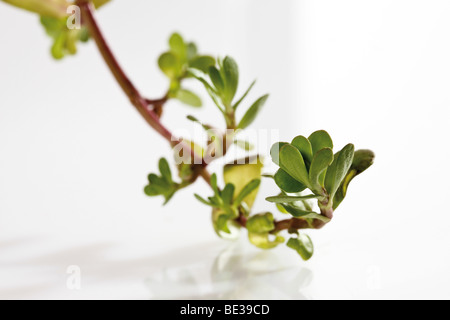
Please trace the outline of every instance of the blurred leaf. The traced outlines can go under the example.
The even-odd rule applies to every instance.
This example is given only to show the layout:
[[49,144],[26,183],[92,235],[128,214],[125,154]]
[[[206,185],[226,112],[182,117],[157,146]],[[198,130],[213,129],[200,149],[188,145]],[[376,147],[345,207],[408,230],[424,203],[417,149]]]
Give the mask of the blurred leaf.
[[235,197],[234,204],[237,206],[241,204],[248,197],[256,190],[260,187],[261,181],[260,179],[255,179],[251,181],[240,191],[240,192],[236,198]]
[[268,233],[253,233],[249,232],[248,234],[249,240],[252,244],[261,249],[267,250],[272,249],[283,243],[284,243],[285,239],[283,237],[277,236],[273,236],[274,238],[272,242],[270,239],[270,234]]
[[280,167],[293,178],[309,188],[310,187],[309,176],[305,163],[301,154],[299,150],[291,145],[286,145],[281,148],[280,153]]
[[63,32],[56,37],[55,38],[53,45],[51,49],[51,53],[54,59],[59,60],[63,58],[64,58],[65,54],[64,52],[66,39],[66,36]]
[[301,153],[305,162],[307,168],[309,168],[311,164],[313,157],[312,147],[310,142],[308,139],[303,136],[296,136],[298,137],[294,138],[291,144],[292,145],[298,149]]
[[319,151],[323,149],[328,148],[333,150],[333,142],[329,134],[325,131],[321,130],[322,131],[317,131],[312,134],[309,138],[310,143],[311,143],[313,155],[314,155]]
[[322,195],[324,186],[324,181],[320,178],[323,172],[325,172],[332,163],[334,159],[333,151],[328,148],[319,151],[315,154],[310,168],[309,177],[312,187],[312,191],[317,194]]
[[355,153],[352,165],[349,171],[340,186],[334,198],[333,203],[333,209],[337,209],[344,199],[345,199],[350,182],[357,176],[365,171],[373,165],[375,157],[375,155],[372,151],[368,150],[359,150],[355,152]]
[[296,193],[304,191],[307,188],[303,184],[293,178],[287,173],[282,169],[279,169],[274,178],[276,183],[279,188],[287,193]]
[[166,52],[161,55],[158,61],[158,64],[161,70],[171,79],[176,79],[180,74],[181,65],[180,62],[179,58],[172,53],[170,52]]
[[247,222],[247,228],[248,232],[253,233],[268,233],[274,230],[275,229],[274,218],[272,213],[263,213],[265,214],[261,214],[255,215],[249,218]]
[[187,53],[187,59],[189,62],[190,63],[195,59],[198,53],[198,49],[195,43],[189,42],[191,43],[187,43],[186,47]]
[[194,194],[195,198],[202,203],[208,206],[210,206],[214,207],[214,204],[213,204],[209,201],[206,200],[199,195],[198,194]]
[[217,235],[222,238],[229,239],[236,239],[239,235],[239,230],[240,228],[236,222],[235,222],[233,217],[227,215],[223,210],[219,209],[213,209],[212,216],[212,220],[214,229]]
[[322,197],[320,196],[315,195],[301,196],[288,196],[283,195],[279,196],[275,196],[266,198],[266,201],[274,203],[281,203],[279,204],[288,203],[293,203],[298,202],[303,200],[307,200],[318,199]]
[[110,2],[112,0],[91,0],[95,7],[97,9],[106,4]]
[[233,107],[234,111],[235,109],[236,111],[239,106],[247,96],[250,92],[256,83],[256,79],[250,86],[248,89],[241,98],[241,99],[238,100]]
[[254,121],[269,97],[269,95],[265,95],[259,99],[251,106],[242,119],[238,125],[238,129],[244,129],[251,125]]
[[311,259],[314,253],[314,246],[310,237],[304,234],[300,234],[298,238],[299,239],[293,238],[292,238],[288,241],[287,246],[292,249],[298,252],[298,253],[304,261],[307,261]]
[[200,97],[199,97],[194,93],[188,90],[184,89],[179,89],[173,97],[180,101],[187,105],[194,107],[200,107],[202,106],[202,102]]
[[211,66],[209,69],[209,75],[211,80],[219,95],[222,95],[225,89],[225,84],[223,79],[219,71],[215,66]]
[[[219,197],[221,196],[221,194],[218,187],[217,176],[216,174],[212,174],[210,182],[211,182],[211,186],[216,196]],[[227,181],[226,183],[228,183]]]
[[165,180],[171,183],[173,183],[171,170],[168,162],[165,158],[161,158],[159,162],[159,169],[162,176]]
[[189,70],[188,68],[188,73],[202,83],[210,96],[216,105],[221,111],[223,114],[224,110],[224,106],[220,103],[221,100],[216,91],[211,85],[205,78],[205,75],[200,71],[196,69],[190,68]]
[[225,187],[223,191],[222,190],[222,195],[223,203],[228,207],[232,204],[234,196],[235,190],[235,186],[232,184],[228,183]]
[[327,223],[331,221],[330,219],[326,217],[315,212],[307,211],[304,210],[295,206],[287,204],[283,204],[284,209],[296,218],[309,219],[316,219],[324,222]]
[[189,62],[189,67],[192,68],[200,70],[205,73],[209,73],[209,68],[215,65],[216,63],[215,59],[213,57],[207,56],[198,56]]
[[63,59],[66,55],[71,55],[76,54],[77,50],[77,43],[80,41],[86,41],[86,38],[88,38],[88,34],[87,29],[83,27],[79,30],[75,29],[72,30],[67,28],[66,22],[66,18],[42,17],[39,19],[46,32],[53,40],[51,51],[52,56],[57,60]]
[[[263,165],[258,157],[255,164],[229,164],[224,167],[224,177],[225,183],[230,183],[234,185],[236,189],[236,194],[238,195],[245,190],[249,183],[255,180],[259,180],[261,176]],[[255,200],[258,193],[258,188],[257,188],[244,198],[243,202],[245,202],[250,209],[252,208]]]
[[162,158],[159,162],[159,168],[161,176],[155,174],[151,174],[148,176],[149,184],[145,187],[144,191],[147,195],[151,197],[158,196],[162,196],[166,199],[164,204],[167,204],[179,189],[180,185],[174,182],[173,183],[171,170],[169,164],[166,159]]
[[175,34],[172,34],[169,40],[169,44],[171,52],[177,56],[178,56],[179,60],[183,62],[183,63],[187,61],[187,47],[181,35],[177,33],[173,33]]
[[224,103],[231,106],[232,101],[236,94],[238,86],[239,80],[239,69],[237,64],[235,60],[230,57],[226,57],[223,61],[223,69],[221,70],[225,85],[224,96]]
[[350,144],[345,147],[339,152],[335,155],[334,160],[332,164],[327,171],[325,182],[325,188],[332,199],[333,199],[338,189],[349,171],[353,161],[354,157],[354,144]]

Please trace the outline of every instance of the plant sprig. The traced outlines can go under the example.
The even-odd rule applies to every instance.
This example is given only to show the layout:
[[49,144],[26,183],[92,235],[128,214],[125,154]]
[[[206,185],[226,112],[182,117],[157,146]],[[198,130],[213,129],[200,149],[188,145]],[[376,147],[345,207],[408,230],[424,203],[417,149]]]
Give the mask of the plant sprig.
[[[93,38],[117,81],[139,113],[143,116],[150,126],[169,142],[173,149],[177,143],[183,145],[184,155],[190,160],[202,160],[177,165],[180,182],[175,182],[169,162],[163,157],[159,162],[159,173],[149,175],[145,193],[151,197],[162,196],[167,204],[178,191],[194,183],[200,176],[212,187],[213,195],[207,198],[194,194],[198,200],[211,208],[214,228],[219,236],[228,237],[233,229],[247,228],[250,242],[261,249],[271,249],[286,242],[281,233],[287,231],[289,235],[286,245],[297,252],[305,261],[313,257],[314,247],[309,236],[303,233],[303,229],[320,229],[332,220],[335,211],[347,196],[350,183],[373,164],[375,154],[369,150],[355,150],[354,144],[349,144],[335,154],[332,139],[326,131],[317,131],[308,137],[299,136],[288,142],[275,143],[270,152],[273,161],[280,169],[273,175],[263,175],[272,179],[280,190],[279,194],[266,198],[284,215],[289,215],[291,219],[277,220],[272,212],[253,213],[252,209],[260,188],[263,164],[258,156],[254,162],[247,158],[244,164],[232,163],[224,166],[223,174],[225,183],[223,189],[219,186],[217,174],[210,175],[207,169],[209,163],[205,161],[205,147],[181,138],[174,139],[173,135],[160,121],[162,106],[171,98],[193,107],[201,107],[203,103],[198,95],[185,87],[184,80],[195,79],[204,87],[212,102],[220,111],[224,118],[226,127],[223,131],[232,130],[231,134],[218,134],[219,130],[203,123],[194,116],[188,116],[190,120],[202,125],[217,142],[231,136],[233,143],[248,151],[253,148],[248,142],[236,139],[238,130],[247,129],[257,118],[270,96],[263,95],[248,107],[240,118],[237,113],[255,85],[255,80],[238,99],[239,79],[239,68],[236,61],[228,56],[223,59],[216,59],[209,55],[200,54],[195,43],[186,41],[178,32],[169,38],[169,49],[158,58],[158,65],[170,81],[166,96],[156,100],[145,99],[122,70],[100,31],[93,13],[93,6],[99,8],[110,0],[78,0],[74,3],[82,9],[83,25],[80,30],[70,30],[66,27],[68,2],[64,0],[1,0],[8,3],[38,14],[47,34],[53,39],[52,54],[56,60],[77,53],[77,43]],[[212,150],[223,156],[232,144],[227,144],[220,150]],[[313,200],[317,202],[318,210],[314,210]]]

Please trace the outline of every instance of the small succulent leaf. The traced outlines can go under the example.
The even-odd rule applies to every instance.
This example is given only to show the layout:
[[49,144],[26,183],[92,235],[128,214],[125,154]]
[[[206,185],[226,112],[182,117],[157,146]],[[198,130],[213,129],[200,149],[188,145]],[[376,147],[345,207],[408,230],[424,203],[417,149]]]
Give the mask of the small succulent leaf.
[[334,160],[330,167],[328,168],[325,180],[325,188],[332,200],[333,199],[337,191],[350,169],[353,162],[354,156],[354,144],[348,144],[339,152],[335,155]]
[[275,175],[274,178],[275,182],[280,189],[287,193],[296,193],[304,191],[307,187],[293,178],[287,173],[282,169],[279,169]]
[[321,180],[321,176],[328,168],[332,163],[334,159],[334,155],[332,150],[328,148],[319,151],[315,154],[310,168],[309,177],[313,192],[322,196],[323,192],[324,185]]
[[223,61],[221,72],[224,80],[225,85],[224,96],[224,103],[227,105],[231,105],[232,101],[236,94],[238,86],[239,80],[239,69],[237,64],[235,60],[230,57],[226,57]]
[[225,187],[222,192],[222,199],[225,206],[228,207],[232,204],[234,196],[235,191],[235,187],[233,184],[229,183],[225,186]]
[[305,161],[307,167],[308,169],[311,164],[313,159],[313,155],[311,143],[310,142],[306,137],[302,136],[296,136],[298,137],[294,138],[290,145],[292,145],[298,149],[301,153]]
[[195,198],[202,203],[208,206],[210,206],[214,207],[214,206],[211,202],[204,199],[204,198],[197,194],[194,194]]
[[276,248],[279,245],[285,242],[285,240],[283,237],[275,235],[273,240],[270,239],[270,234],[268,233],[255,233],[249,232],[248,234],[249,240],[253,245],[261,249],[268,250]]
[[317,131],[315,132],[308,138],[311,144],[312,148],[313,155],[314,155],[319,151],[323,149],[328,148],[333,149],[333,142],[329,134],[325,131],[321,130],[322,131]]
[[219,94],[220,95],[222,95],[225,89],[225,84],[220,72],[215,66],[211,66],[209,69],[209,74],[211,81]]
[[192,68],[200,70],[205,73],[208,73],[210,67],[215,66],[216,62],[214,58],[210,56],[200,56],[193,58],[189,63],[189,67]]
[[237,129],[244,129],[250,126],[255,120],[265,104],[269,97],[269,95],[265,95],[257,100],[248,110],[238,125]]
[[337,209],[342,202],[345,198],[347,193],[348,187],[350,183],[354,178],[362,173],[372,166],[374,162],[375,155],[372,151],[368,150],[359,150],[355,152],[355,153],[352,165],[349,171],[340,186],[334,198],[333,203],[333,209]]
[[280,166],[279,156],[281,148],[284,146],[289,144],[290,143],[282,142],[278,142],[273,145],[270,152],[272,159],[272,160],[276,165]]
[[237,196],[234,201],[235,206],[237,206],[241,204],[241,203],[255,191],[260,187],[261,181],[260,179],[255,179],[251,181],[240,191],[240,192]]
[[281,148],[280,153],[280,167],[293,178],[309,188],[310,187],[309,176],[303,157],[298,149],[291,145],[286,145]]
[[165,158],[161,158],[159,162],[159,169],[162,176],[167,182],[172,183],[173,183],[172,176],[172,174],[169,163],[168,162]]
[[268,233],[274,230],[275,229],[274,218],[272,213],[263,213],[265,214],[261,214],[255,215],[249,218],[247,222],[247,228],[248,232],[255,233]]
[[296,251],[301,257],[304,261],[307,261],[311,259],[314,253],[314,246],[312,241],[309,236],[308,236],[304,234],[300,234],[298,238],[292,238],[288,241],[287,246],[292,249]]
[[234,104],[233,109],[236,110],[248,95],[256,83],[256,79],[249,87],[242,97]]
[[200,97],[194,93],[188,90],[184,89],[181,89],[176,91],[175,95],[173,97],[187,105],[198,108],[202,106],[202,101]]

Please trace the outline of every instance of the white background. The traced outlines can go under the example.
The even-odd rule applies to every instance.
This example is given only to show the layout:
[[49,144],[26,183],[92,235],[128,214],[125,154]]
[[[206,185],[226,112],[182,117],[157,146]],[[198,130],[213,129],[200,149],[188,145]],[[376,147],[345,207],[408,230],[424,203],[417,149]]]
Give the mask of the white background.
[[[230,54],[240,62],[243,86],[258,78],[252,99],[267,92],[272,94],[264,113],[253,128],[280,129],[280,139],[287,140],[298,134],[306,135],[318,129],[328,129],[339,148],[351,141],[359,148],[370,148],[377,152],[376,165],[352,184],[348,197],[337,213],[335,221],[324,230],[309,232],[316,244],[316,256],[306,264],[284,247],[262,257],[263,265],[270,266],[273,256],[295,263],[301,282],[278,282],[292,275],[278,274],[256,281],[243,292],[234,292],[233,298],[328,298],[385,299],[450,298],[449,212],[447,202],[450,195],[448,161],[450,86],[450,5],[448,1],[384,0],[298,1],[250,0],[132,1],[115,0],[98,14],[99,21],[114,51],[137,86],[149,97],[159,97],[168,85],[156,65],[157,56],[165,49],[168,35],[177,30],[198,43],[203,51],[218,55]],[[164,295],[148,287],[149,277],[162,270],[197,265],[194,273],[206,270],[225,244],[217,239],[211,228],[208,209],[192,199],[192,192],[206,194],[210,192],[202,181],[178,196],[167,207],[161,207],[161,199],[147,199],[142,190],[148,173],[156,170],[158,158],[171,155],[168,146],[139,118],[110,75],[92,43],[81,47],[77,56],[58,63],[48,55],[49,42],[35,16],[0,3],[0,298],[150,298]],[[220,115],[210,103],[200,112],[170,101],[163,121],[171,128],[192,127],[184,118],[188,112],[221,125]],[[66,288],[66,268],[76,264],[82,269],[82,291],[71,291]],[[276,190],[266,181],[256,209],[268,210],[264,198]],[[264,280],[278,283],[285,291],[267,289],[262,297],[259,283]],[[255,269],[240,265],[230,268],[247,268],[243,274],[250,279]],[[178,297],[176,284],[167,296]],[[206,296],[197,291],[181,297]]]

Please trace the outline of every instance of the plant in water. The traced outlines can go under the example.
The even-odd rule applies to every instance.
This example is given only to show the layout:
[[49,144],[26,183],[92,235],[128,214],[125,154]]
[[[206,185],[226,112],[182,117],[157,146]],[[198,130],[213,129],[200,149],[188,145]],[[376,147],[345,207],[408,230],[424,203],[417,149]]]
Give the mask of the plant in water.
[[[251,83],[241,96],[237,96],[240,78],[238,65],[232,57],[216,59],[211,56],[199,53],[198,47],[192,42],[188,42],[177,32],[169,38],[169,49],[158,58],[158,65],[168,79],[167,93],[159,99],[149,99],[141,95],[119,65],[103,36],[94,16],[94,11],[110,0],[78,0],[73,3],[62,0],[1,0],[18,7],[37,13],[46,32],[54,40],[50,52],[56,60],[76,53],[78,41],[85,42],[92,38],[113,74],[132,104],[152,128],[170,143],[179,177],[173,174],[168,159],[162,158],[159,163],[159,174],[149,174],[145,193],[151,197],[162,196],[166,204],[181,190],[202,178],[211,186],[211,194],[204,196],[195,194],[195,198],[205,205],[211,207],[213,227],[218,235],[225,238],[234,237],[239,229],[247,228],[249,241],[261,249],[272,249],[284,243],[299,254],[305,261],[313,257],[314,247],[309,236],[302,231],[306,229],[321,229],[333,219],[334,213],[346,196],[350,182],[374,163],[374,153],[369,150],[356,150],[353,144],[346,145],[342,150],[335,152],[332,137],[325,131],[314,132],[309,137],[297,136],[290,142],[278,142],[270,150],[271,159],[280,169],[273,175],[263,175],[263,161],[259,155],[236,161],[223,167],[224,186],[220,186],[217,174],[209,174],[208,167],[211,162],[226,155],[231,146],[236,145],[248,151],[252,149],[252,144],[238,139],[240,131],[247,129],[255,120],[268,100],[269,95],[263,95],[251,104],[242,113],[248,95],[256,83]],[[168,100],[175,99],[187,105],[197,108],[202,106],[202,101],[197,94],[187,89],[183,84],[189,80],[199,81],[224,118],[224,129],[220,130],[188,114],[188,119],[202,126],[209,138],[205,146],[175,136],[161,123],[165,104]],[[279,216],[286,215],[285,219],[277,220],[272,212],[254,213],[252,209],[263,177],[267,178],[278,186],[280,192],[265,199],[275,205]],[[79,28],[69,28],[69,23],[79,18]],[[284,231],[290,239],[285,240]]]

